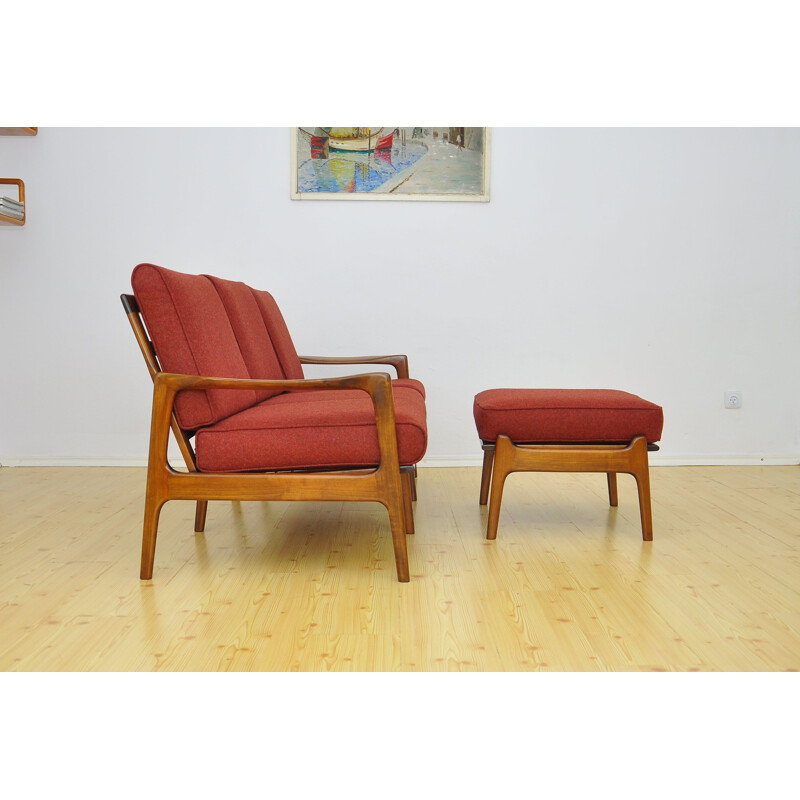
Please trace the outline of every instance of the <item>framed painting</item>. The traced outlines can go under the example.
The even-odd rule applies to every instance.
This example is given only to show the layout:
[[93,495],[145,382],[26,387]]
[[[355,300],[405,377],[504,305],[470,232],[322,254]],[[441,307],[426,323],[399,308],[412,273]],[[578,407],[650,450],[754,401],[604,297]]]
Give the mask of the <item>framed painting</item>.
[[291,198],[297,199],[457,201],[489,202],[489,171],[490,129],[478,127],[299,127],[291,129]]

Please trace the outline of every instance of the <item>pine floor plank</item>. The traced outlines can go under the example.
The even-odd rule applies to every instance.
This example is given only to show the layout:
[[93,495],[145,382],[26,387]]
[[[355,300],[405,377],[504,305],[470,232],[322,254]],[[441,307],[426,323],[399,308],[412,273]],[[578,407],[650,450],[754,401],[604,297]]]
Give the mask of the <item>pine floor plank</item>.
[[486,541],[487,510],[478,505],[479,468],[422,468],[419,475],[415,535],[408,537],[411,583],[397,583],[387,513],[380,504],[328,503],[210,503],[205,534],[193,534],[194,503],[168,502],[161,515],[153,581],[138,581],[145,470],[137,468],[0,468],[0,669],[4,671],[744,671],[797,671],[800,667],[800,467],[652,467],[654,542],[642,542],[635,482],[619,477],[619,508],[609,508],[604,476],[530,473],[511,476],[505,490],[497,541]]

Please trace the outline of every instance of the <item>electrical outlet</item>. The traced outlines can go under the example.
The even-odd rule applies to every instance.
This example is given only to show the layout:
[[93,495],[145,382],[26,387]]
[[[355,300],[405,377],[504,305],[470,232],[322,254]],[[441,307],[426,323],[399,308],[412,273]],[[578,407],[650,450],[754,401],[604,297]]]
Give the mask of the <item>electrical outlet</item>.
[[739,409],[742,405],[742,393],[739,391],[727,391],[724,395],[724,407],[728,409]]

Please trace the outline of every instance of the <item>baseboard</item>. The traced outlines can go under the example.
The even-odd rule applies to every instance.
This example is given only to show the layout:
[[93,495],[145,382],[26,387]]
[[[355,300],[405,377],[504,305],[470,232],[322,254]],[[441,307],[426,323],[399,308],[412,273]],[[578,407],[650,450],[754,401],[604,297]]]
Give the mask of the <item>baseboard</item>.
[[[768,456],[734,455],[714,456],[706,455],[676,456],[672,455],[668,456],[656,452],[649,455],[649,462],[652,467],[669,466],[789,466],[800,465],[800,455],[774,455]],[[482,456],[464,458],[452,457],[436,457],[426,458],[419,464],[420,468],[429,467],[481,467],[483,462]]]
[[[34,458],[12,459],[0,459],[0,467],[147,467],[147,459],[107,459],[67,458]],[[177,465],[183,464],[180,456],[172,461]]]
[[[716,456],[668,456],[653,452],[649,458],[651,467],[690,466],[792,466],[800,465],[800,457],[783,455],[763,456],[736,455]],[[147,459],[35,458],[10,459],[0,459],[0,467],[147,467]],[[482,467],[482,456],[476,457],[434,457],[426,458],[419,464],[420,468]],[[182,468],[182,460],[179,454],[170,458],[176,468]]]

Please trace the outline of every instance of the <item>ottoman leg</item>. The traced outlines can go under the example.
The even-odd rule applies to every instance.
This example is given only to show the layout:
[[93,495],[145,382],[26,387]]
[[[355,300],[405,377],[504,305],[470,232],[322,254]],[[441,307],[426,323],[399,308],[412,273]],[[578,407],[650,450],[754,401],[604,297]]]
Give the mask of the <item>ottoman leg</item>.
[[515,470],[515,446],[508,437],[502,435],[497,438],[494,456],[494,467],[492,475],[487,531],[487,539],[492,540],[496,539],[504,483],[508,475]]
[[479,503],[481,505],[487,505],[491,480],[495,449],[494,445],[484,445],[484,454]]
[[648,455],[646,439],[638,436],[632,443],[631,460],[631,472],[635,478],[637,485],[639,500],[643,541],[653,541],[653,534]]

